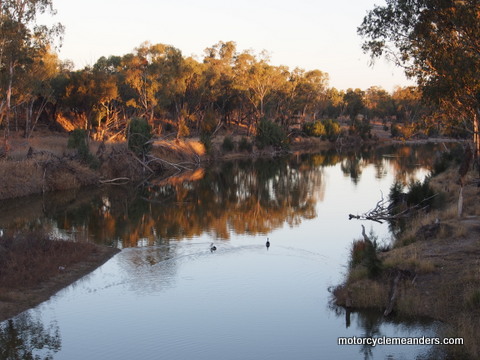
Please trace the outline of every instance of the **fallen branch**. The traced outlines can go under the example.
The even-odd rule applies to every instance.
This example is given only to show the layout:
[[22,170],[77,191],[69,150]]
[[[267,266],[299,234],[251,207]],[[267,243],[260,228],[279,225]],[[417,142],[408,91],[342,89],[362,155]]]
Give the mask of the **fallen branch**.
[[137,157],[138,156],[133,155],[133,158],[137,160],[141,165],[152,173],[152,174],[155,173],[147,164]]
[[377,222],[382,224],[384,221],[397,220],[408,217],[410,216],[412,212],[427,209],[429,205],[423,205],[427,202],[439,194],[435,194],[423,200],[419,203],[413,206],[408,207],[400,211],[395,211],[395,203],[390,200],[385,200],[382,192],[382,197],[377,203],[375,207],[364,214],[358,215],[349,214],[349,220],[355,219],[362,220],[369,220]]
[[165,164],[176,169],[177,170],[185,170],[190,171],[194,169],[181,165],[184,164],[194,165],[194,163],[189,162],[177,163],[173,163],[160,158],[149,155],[148,158],[149,158],[147,162],[149,164],[152,162],[159,162],[163,164]]
[[[130,182],[131,180],[130,178],[122,177],[118,178],[105,180],[100,180],[98,181],[102,184],[110,184],[114,183],[117,185],[124,184]],[[122,183],[117,183],[120,181],[122,181]]]

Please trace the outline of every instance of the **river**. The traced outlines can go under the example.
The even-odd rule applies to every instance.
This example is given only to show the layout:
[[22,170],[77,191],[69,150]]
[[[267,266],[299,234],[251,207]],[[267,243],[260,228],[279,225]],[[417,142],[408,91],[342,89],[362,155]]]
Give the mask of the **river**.
[[[341,154],[333,151],[312,155],[296,155],[284,158],[234,161],[216,164],[175,178],[152,180],[148,186],[109,187],[31,197],[3,202],[0,208],[0,228],[32,229],[45,228],[57,237],[118,247],[123,250],[102,266],[38,306],[0,324],[0,348],[5,359],[119,359],[252,359],[401,359],[428,358],[434,349],[427,346],[384,346],[338,345],[338,337],[387,336],[434,336],[439,326],[436,322],[419,319],[383,318],[378,311],[346,313],[332,305],[329,288],[340,283],[346,273],[350,246],[353,240],[361,237],[361,223],[383,243],[388,244],[393,239],[388,225],[348,219],[348,214],[360,214],[372,208],[382,196],[386,197],[393,182],[397,180],[405,183],[426,177],[437,149],[433,146],[413,147],[399,146]],[[267,236],[272,246],[265,247]],[[217,251],[209,250],[213,242]]]

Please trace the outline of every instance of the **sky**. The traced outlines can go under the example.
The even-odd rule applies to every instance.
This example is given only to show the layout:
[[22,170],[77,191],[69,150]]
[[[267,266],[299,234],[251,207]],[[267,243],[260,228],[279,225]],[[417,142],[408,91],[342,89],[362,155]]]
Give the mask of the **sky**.
[[317,69],[329,73],[329,85],[338,89],[360,88],[365,90],[371,86],[379,86],[390,92],[397,86],[413,85],[412,81],[407,80],[400,69],[382,59],[376,61],[372,68],[369,56],[361,51],[361,38],[356,32],[368,10],[373,8],[375,3],[382,6],[385,0],[245,0],[233,2],[226,0],[205,0],[201,1],[187,0],[84,0],[80,1],[66,0],[53,0],[57,13],[53,21],[62,23],[66,28],[62,47],[59,52],[61,60],[71,59],[77,68],[93,65],[101,56],[122,55],[132,52],[143,42],[168,44],[180,49],[185,57],[196,56],[199,60],[203,58],[204,49],[222,41],[236,41],[238,51],[251,50],[258,54],[265,49],[270,55],[270,64],[275,65],[286,65],[292,70],[297,67],[307,70]]

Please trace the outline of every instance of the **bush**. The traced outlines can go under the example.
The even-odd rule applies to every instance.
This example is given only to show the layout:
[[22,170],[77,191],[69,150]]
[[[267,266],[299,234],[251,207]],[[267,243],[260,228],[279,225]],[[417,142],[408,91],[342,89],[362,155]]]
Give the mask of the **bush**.
[[151,128],[146,119],[136,117],[131,119],[129,124],[128,139],[128,148],[138,156],[144,156],[150,151],[152,147],[152,143],[150,141],[153,137]]
[[226,136],[222,144],[222,149],[227,152],[230,152],[234,150],[235,146],[232,139],[228,136]]
[[403,193],[403,189],[404,187],[402,183],[398,181],[395,181],[390,188],[389,196],[389,200],[394,204],[398,204],[402,202],[405,198],[405,194]]
[[381,260],[377,257],[377,246],[376,241],[357,240],[353,242],[350,254],[350,270],[358,266],[363,266],[367,269],[367,273],[369,278],[373,278],[379,275],[382,269],[382,264]]
[[201,136],[200,137],[200,142],[204,145],[206,153],[209,155],[212,149],[212,143],[211,136],[210,134],[206,132],[202,132]]
[[251,144],[246,137],[242,137],[242,138],[240,141],[238,146],[239,150],[240,151],[244,151],[251,152],[253,148],[252,142]]
[[329,119],[323,121],[323,123],[325,130],[327,138],[332,141],[337,139],[336,138],[341,134],[341,129],[340,125],[337,121]]
[[414,181],[409,184],[409,190],[407,194],[407,203],[410,207],[418,204],[422,204],[422,206],[432,206],[434,202],[434,197],[435,193],[429,184],[428,179],[426,179],[422,182],[418,181]]
[[[426,178],[423,182],[417,181],[412,181],[409,185],[406,193],[403,192],[404,186],[399,182],[395,182],[390,189],[389,198],[393,205],[397,206],[403,203],[410,207],[418,205],[432,207],[439,207],[442,201],[442,197],[435,196],[436,194],[429,184],[429,178]],[[394,208],[390,210],[397,210]]]
[[270,121],[264,119],[260,121],[257,130],[256,141],[260,149],[268,146],[272,146],[276,148],[284,149],[288,149],[287,137],[285,133],[282,128],[278,125]]
[[308,136],[321,137],[327,135],[325,127],[321,122],[316,121],[314,122],[304,123],[303,128],[304,133]]
[[436,158],[433,167],[433,175],[437,175],[448,169],[451,165],[458,165],[461,163],[464,156],[464,151],[461,145],[457,144],[456,146],[452,147],[449,151],[443,152]]
[[87,134],[86,130],[82,129],[74,129],[74,130],[70,132],[68,140],[68,148],[76,149],[80,153],[88,152],[87,138]]
[[90,167],[94,169],[98,168],[99,164],[98,159],[93,156],[90,152],[88,146],[88,135],[85,129],[75,129],[69,135],[67,147],[72,149],[76,149],[80,161],[86,164]]

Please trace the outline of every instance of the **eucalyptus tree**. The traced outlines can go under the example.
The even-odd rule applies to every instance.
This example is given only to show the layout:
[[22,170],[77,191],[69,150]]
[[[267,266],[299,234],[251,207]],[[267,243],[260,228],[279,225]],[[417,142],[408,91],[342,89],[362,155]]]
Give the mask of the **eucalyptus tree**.
[[280,66],[273,66],[268,63],[268,59],[265,54],[261,54],[260,58],[248,51],[244,51],[236,56],[234,68],[235,80],[235,87],[247,103],[243,106],[244,118],[248,119],[248,129],[251,130],[252,125],[257,125],[259,120],[266,117],[266,113],[267,105],[269,109],[275,109],[271,104],[266,104],[269,100],[273,100],[275,91],[279,89],[288,78],[288,68]]
[[407,87],[396,87],[391,97],[394,105],[394,111],[397,121],[409,124],[421,121],[422,116],[426,115],[426,107],[422,100],[422,93],[418,87],[409,86]]
[[327,106],[326,101],[327,100],[326,93],[329,78],[327,74],[319,70],[313,70],[309,71],[302,71],[296,90],[296,96],[299,109],[304,118],[309,112],[314,120]]
[[468,128],[472,131],[477,157],[480,150],[479,124],[480,114],[480,34],[480,4],[478,0],[387,0],[386,5],[376,7],[369,12],[358,29],[358,33],[364,37],[363,49],[374,58],[385,56],[404,68],[407,75],[416,79],[424,98],[439,106],[451,118],[464,119]]
[[372,86],[365,91],[365,103],[369,117],[374,118],[386,119],[389,115],[393,115],[394,111],[394,104],[391,95],[387,91],[380,87],[376,86]]
[[358,88],[354,89],[349,88],[344,94],[343,99],[345,106],[345,110],[350,119],[353,123],[357,115],[360,115],[364,111],[366,106],[365,101],[365,91]]
[[25,99],[24,106],[24,137],[30,137],[47,105],[54,101],[54,90],[52,86],[52,79],[57,75],[60,70],[60,62],[56,53],[51,51],[47,46],[43,51],[36,56],[33,62],[29,67],[29,72],[23,78],[22,85],[18,94],[22,93]]
[[326,93],[327,105],[325,111],[326,116],[332,118],[336,118],[343,114],[345,110],[345,104],[343,100],[345,94],[343,90],[339,90],[334,87],[326,89]]
[[94,88],[91,90],[95,98],[94,110],[96,115],[95,124],[97,128],[97,135],[98,139],[103,139],[105,132],[110,132],[114,129],[118,131],[126,125],[125,119],[120,119],[121,108],[120,99],[120,67],[121,61],[120,57],[111,56],[110,58],[101,57],[93,67],[92,71]]
[[220,42],[205,50],[205,56],[203,62],[205,66],[204,70],[205,90],[205,99],[208,103],[206,105],[209,109],[220,113],[221,121],[228,125],[237,107],[239,98],[239,93],[234,85],[235,79],[234,67],[237,54],[236,43],[231,41],[227,42]]
[[160,83],[158,78],[152,69],[151,65],[154,54],[149,54],[149,44],[145,43],[136,49],[137,54],[127,54],[122,57],[122,65],[124,73],[124,78],[125,84],[129,86],[131,97],[126,101],[126,105],[131,107],[137,111],[139,116],[147,118],[151,121],[153,121],[155,107],[157,104],[157,99],[156,94],[160,87]]
[[10,122],[11,109],[14,105],[16,90],[23,77],[29,74],[36,59],[41,56],[54,39],[61,36],[63,32],[63,26],[59,24],[48,26],[38,24],[37,20],[40,15],[47,13],[54,14],[55,11],[51,0],[1,0],[0,6],[0,124],[4,122],[8,133]]

